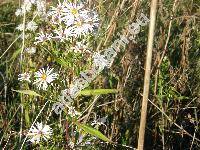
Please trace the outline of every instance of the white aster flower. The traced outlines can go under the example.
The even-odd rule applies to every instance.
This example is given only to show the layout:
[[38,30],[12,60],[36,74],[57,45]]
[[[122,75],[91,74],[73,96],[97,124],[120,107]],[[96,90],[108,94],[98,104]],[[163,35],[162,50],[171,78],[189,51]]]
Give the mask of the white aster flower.
[[36,42],[33,43],[37,44],[43,42],[47,39],[45,34],[42,32],[37,34],[39,35],[36,37],[35,38]]
[[105,56],[98,53],[94,53],[93,58],[94,60],[93,61],[95,66],[100,66],[98,67],[103,68],[108,65],[108,61],[104,58]]
[[30,12],[32,7],[32,3],[28,2],[24,2],[21,7],[23,12],[26,11],[26,12]]
[[90,12],[86,10],[82,10],[84,11],[81,11],[79,18],[78,18],[74,21],[73,26],[69,27],[69,28],[74,36],[77,37],[77,36],[86,35],[95,31],[93,30],[98,27],[99,23],[98,15],[94,12]]
[[17,9],[15,13],[16,16],[22,16],[23,14],[23,13],[22,9]]
[[93,127],[94,125],[96,129],[97,128],[102,125],[106,127],[107,127],[105,124],[107,117],[102,117],[104,118],[100,118],[96,120],[94,120],[91,124]]
[[29,48],[25,48],[25,51],[30,54],[34,54],[36,52],[36,48],[34,47],[27,47]]
[[35,75],[36,80],[35,81],[33,84],[37,84],[35,85],[39,88],[37,89],[41,89],[46,90],[48,86],[48,84],[49,84],[56,79],[57,79],[58,74],[56,73],[51,73],[53,72],[53,68],[50,68],[48,66],[46,70],[43,68],[36,72]]
[[47,40],[49,40],[53,38],[53,35],[51,34],[47,34],[46,32],[46,34],[42,31],[40,34],[39,32],[37,37],[35,37],[36,42],[33,43],[37,45],[39,43],[41,43]]
[[80,116],[82,114],[74,109],[76,108],[72,106],[71,106],[69,107],[68,108],[68,113],[71,117]]
[[31,77],[30,73],[26,73],[26,72],[22,74],[19,74],[18,76],[18,80],[21,81],[26,81],[31,82],[30,79],[30,75]]
[[69,28],[70,31],[73,36],[78,37],[82,35],[86,35],[91,31],[93,31],[93,26],[87,23],[85,23],[80,20],[78,21],[76,21],[73,26]]
[[102,122],[99,122],[95,120],[91,123],[92,126],[96,125],[99,126],[103,124]]
[[82,3],[76,4],[71,3],[64,1],[63,3],[64,7],[63,9],[62,18],[61,18],[66,24],[68,26],[72,25],[74,22],[79,16],[80,11],[83,7],[83,4]]
[[30,141],[33,143],[39,143],[42,138],[47,141],[47,139],[49,139],[52,134],[52,129],[48,126],[50,125],[43,125],[42,123],[38,123],[37,121],[36,126],[36,127],[33,126],[30,130],[28,134],[26,135],[30,136]]
[[64,0],[63,4],[65,8],[68,8],[64,11],[68,12],[68,11],[72,14],[70,15],[74,15],[74,16],[78,15],[78,11],[82,9],[84,6],[82,3],[75,3],[77,4],[68,2],[68,0]]
[[16,29],[20,31],[23,31],[24,25],[23,24],[19,24]]
[[26,30],[33,31],[34,31],[38,28],[37,24],[33,21],[31,21],[27,23]]
[[37,1],[36,2],[37,10],[37,14],[41,16],[47,15],[46,14],[46,1],[44,0],[39,0]]
[[58,3],[57,7],[53,7],[53,5],[50,10],[47,14],[48,18],[50,15],[52,18],[52,22],[49,22],[55,24],[60,24],[62,22],[61,18],[63,10],[64,6],[63,8],[62,2],[61,4],[59,0],[59,5]]
[[40,11],[45,12],[46,10],[46,4],[45,0],[39,0],[35,2],[37,7],[37,11]]

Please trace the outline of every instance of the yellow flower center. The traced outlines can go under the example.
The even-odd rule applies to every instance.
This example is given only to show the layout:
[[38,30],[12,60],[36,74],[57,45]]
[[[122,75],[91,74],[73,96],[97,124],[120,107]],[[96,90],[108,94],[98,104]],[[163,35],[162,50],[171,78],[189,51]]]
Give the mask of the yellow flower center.
[[80,21],[76,22],[76,26],[80,27],[81,25],[82,27],[82,23],[83,22]]
[[72,7],[71,12],[73,15],[77,15],[78,14],[78,10],[74,8],[73,9]]
[[43,79],[41,80],[46,80],[47,76],[47,75],[43,73],[41,77]]

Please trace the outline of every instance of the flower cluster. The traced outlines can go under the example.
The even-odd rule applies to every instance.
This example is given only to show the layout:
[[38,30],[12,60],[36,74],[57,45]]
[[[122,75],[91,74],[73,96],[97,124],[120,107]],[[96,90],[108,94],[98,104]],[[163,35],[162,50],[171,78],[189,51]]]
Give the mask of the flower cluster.
[[[38,27],[39,26],[35,23],[37,22],[31,21],[29,22],[25,25],[25,31],[29,31],[34,32]],[[23,24],[19,24],[17,28],[16,29],[20,31],[23,31],[24,25]]]
[[34,14],[40,15],[40,16],[45,14],[46,12],[46,4],[45,0],[24,0],[21,6],[21,8],[17,9],[15,13],[16,16],[22,16],[26,13],[30,12],[35,5],[36,8],[36,12],[35,10]]
[[35,40],[36,40],[35,44],[41,43],[49,39],[46,37],[50,37],[50,39],[56,39],[61,41],[62,42],[71,38],[77,38],[81,36],[85,36],[93,32],[98,27],[99,23],[99,21],[98,16],[96,12],[85,8],[85,6],[81,3],[72,3],[65,0],[61,3],[60,0],[58,4],[55,8],[53,5],[47,14],[48,19],[49,17],[49,22],[51,26],[52,30],[52,31],[51,35],[45,34],[44,36],[43,32],[45,31],[41,31],[41,33],[38,33],[38,35]]
[[[33,10],[35,11],[33,12],[34,16],[33,18],[35,18],[37,16],[43,17],[46,16],[46,4],[45,0],[24,0],[21,6],[21,8],[17,9],[15,13],[16,16],[23,16],[28,13],[32,11]],[[23,28],[25,28],[25,31],[29,31],[34,32],[38,27],[38,25],[33,20],[29,21],[27,24],[23,25],[25,24],[19,24],[17,28],[16,29],[20,31],[23,31]],[[34,6],[37,9],[33,9]]]
[[65,99],[70,102],[74,100],[73,99],[77,97],[78,93],[83,89],[88,86],[91,81],[102,71],[105,67],[110,68],[113,62],[115,57],[120,50],[120,49],[123,45],[124,49],[127,43],[128,45],[129,41],[130,40],[134,40],[133,36],[139,33],[140,29],[140,26],[142,26],[146,25],[149,21],[149,19],[143,14],[142,13],[139,19],[137,19],[137,23],[132,23],[129,27],[130,36],[128,37],[123,36],[125,35],[120,35],[120,38],[115,40],[111,47],[107,49],[103,52],[103,54],[98,53],[94,53],[93,57],[93,61],[94,65],[93,64],[92,69],[80,73],[81,77],[72,82],[74,83],[74,87],[70,87],[70,89],[65,89],[61,94],[62,99],[60,99],[60,102],[58,102],[53,105],[53,109],[55,112],[55,113],[59,114],[61,113],[65,103],[68,103],[63,99]]
[[[58,1],[57,7],[51,6],[47,14],[46,11],[46,4],[45,0],[24,0],[20,8],[16,10],[15,16],[28,16],[22,24],[18,25],[17,30],[21,31],[25,31],[23,35],[27,41],[30,41],[25,43],[24,53],[33,54],[36,52],[36,45],[38,52],[39,48],[38,44],[42,43],[49,44],[45,41],[55,40],[61,42],[66,42],[69,50],[75,53],[87,53],[91,54],[91,50],[88,48],[90,43],[85,40],[90,38],[93,34],[99,25],[99,18],[96,12],[92,10],[87,8],[84,4],[80,2],[72,3],[66,0]],[[92,69],[85,72],[82,72],[84,77],[77,81],[73,82],[74,86],[69,89],[68,92],[74,99],[80,90],[84,89],[98,74],[103,68],[109,64],[107,56],[102,55],[99,53],[95,53],[93,57],[94,61],[94,65]],[[18,75],[18,80],[27,82],[31,83],[37,87],[38,89],[47,90],[49,85],[52,85],[52,82],[58,78],[58,74],[53,71],[55,69],[47,67],[46,69],[42,68],[35,72],[33,76],[35,80],[31,80],[32,72],[26,72]],[[36,125],[31,127],[27,135],[32,143],[39,143],[42,139],[47,140],[52,134],[52,129],[48,125],[44,125],[41,123],[36,123]],[[65,106],[67,106],[67,113],[69,117],[74,118],[80,117],[82,114],[75,109],[71,102],[64,102]],[[78,144],[80,144],[85,136],[80,134],[78,142],[72,141],[69,144],[72,149]],[[95,126],[95,128],[101,125],[105,125],[103,120],[94,120],[91,125]],[[44,23],[38,23],[36,16],[45,17]],[[65,95],[67,90],[63,90],[64,94],[60,95],[63,100],[68,95]],[[37,33],[37,37],[34,31],[40,31]],[[59,104],[60,107],[64,108],[64,106]],[[91,145],[91,140],[87,142]],[[41,29],[40,25],[44,25]],[[32,40],[34,36],[34,44]],[[32,20],[29,19],[32,15]],[[55,44],[52,41],[51,44]],[[112,56],[108,55],[112,58],[114,54]]]
[[[47,67],[46,71],[43,67],[41,70],[40,68],[39,71],[35,72],[34,77],[36,78],[33,83],[34,84],[35,84],[40,91],[40,89],[44,90],[47,90],[48,85],[53,81],[56,79],[57,79],[58,74],[57,73],[53,73],[53,68],[51,68]],[[26,81],[31,82],[30,79],[31,76],[30,73],[26,73],[26,72],[22,74],[19,74],[18,80],[22,81]]]
[[[21,6],[21,7],[16,10],[15,15],[20,17],[26,17],[25,22],[22,23],[17,26],[16,29],[17,30],[23,32],[21,31],[25,31],[24,34],[24,36],[26,40],[32,38],[32,34],[30,37],[30,33],[33,33],[38,29],[39,25],[33,20],[36,20],[36,17],[40,19],[44,20],[45,17],[46,19],[46,1],[44,0],[24,0]],[[29,54],[34,54],[36,52],[36,48],[31,44],[30,48],[26,43],[25,53],[26,51]],[[30,16],[32,16],[32,19],[30,19]],[[23,38],[22,34],[21,37],[22,38]],[[27,18],[26,16],[28,16]]]

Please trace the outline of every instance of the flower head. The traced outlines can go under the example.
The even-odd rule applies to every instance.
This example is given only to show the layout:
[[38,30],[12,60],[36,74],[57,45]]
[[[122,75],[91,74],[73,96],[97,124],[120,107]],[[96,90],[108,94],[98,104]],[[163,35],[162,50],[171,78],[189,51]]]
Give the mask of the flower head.
[[75,21],[73,26],[69,28],[69,29],[71,33],[74,37],[80,37],[81,35],[85,35],[84,36],[91,32],[92,30],[93,32],[93,26],[89,24],[82,21],[82,20],[79,20]]
[[51,73],[53,72],[53,68],[50,68],[48,66],[46,70],[43,68],[36,72],[35,75],[36,80],[35,81],[33,84],[37,84],[35,85],[39,88],[37,89],[41,89],[46,90],[48,86],[48,84],[49,84],[56,79],[57,79],[58,74],[56,73]]
[[47,14],[48,17],[51,16],[52,22],[49,23],[57,24],[61,23],[61,18],[63,10],[63,7],[62,2],[61,4],[59,0],[59,5],[58,3],[57,7],[55,7],[51,6],[51,8],[49,12]]
[[43,125],[42,123],[38,123],[37,121],[36,126],[35,128],[33,125],[28,134],[29,137],[30,135],[30,141],[33,143],[39,143],[42,138],[47,141],[48,137],[49,139],[51,134],[52,136],[52,129],[47,125]]
[[16,29],[20,31],[23,31],[24,25],[23,24],[19,24]]
[[23,13],[22,9],[17,9],[15,13],[16,16],[22,16],[23,14]]
[[61,18],[65,23],[68,27],[69,26],[73,24],[75,20],[79,17],[80,12],[83,7],[83,4],[81,3],[77,4],[69,3],[65,1],[63,3],[64,7],[63,9],[62,18]]
[[26,72],[22,74],[19,74],[18,76],[18,80],[21,81],[26,81],[31,82],[30,79],[30,73],[26,73]]
[[68,114],[72,117],[78,116],[82,114],[81,113],[76,111],[74,107],[73,106],[69,106],[71,107],[68,107]]
[[30,12],[32,7],[32,3],[31,3],[27,1],[28,2],[24,2],[21,7],[24,14],[25,11],[26,12]]
[[33,31],[34,31],[38,28],[37,24],[33,21],[31,21],[27,23],[26,30]]
[[34,47],[27,47],[29,48],[25,48],[25,51],[30,54],[34,54],[36,52],[36,48]]
[[39,43],[41,43],[47,40],[49,40],[53,38],[52,34],[48,34],[48,33],[45,34],[44,32],[40,32],[40,34],[39,32],[37,37],[35,37],[36,42],[33,43],[37,45]]
[[45,0],[38,0],[37,2],[36,0],[37,11],[41,14],[45,14],[46,12],[46,4]]
[[92,120],[94,121],[90,124],[93,126],[97,127],[97,128],[102,125],[107,126],[105,124],[107,117],[102,117],[104,118],[100,118],[96,120]]

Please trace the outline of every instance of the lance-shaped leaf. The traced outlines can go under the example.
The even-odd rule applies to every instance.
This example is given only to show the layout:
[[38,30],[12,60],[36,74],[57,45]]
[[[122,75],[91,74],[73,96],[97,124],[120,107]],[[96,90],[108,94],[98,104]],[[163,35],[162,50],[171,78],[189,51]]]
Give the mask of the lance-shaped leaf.
[[86,95],[84,96],[93,95],[100,95],[105,94],[118,93],[118,90],[116,89],[94,89],[90,90],[83,90],[78,94],[81,95]]
[[92,135],[97,137],[106,142],[107,142],[114,143],[99,131],[98,130],[88,126],[84,124],[82,124],[75,122],[75,123],[78,127],[82,129],[86,132]]
[[40,95],[34,91],[30,90],[13,90],[13,89],[11,90],[19,93],[33,96],[36,96],[43,97]]

